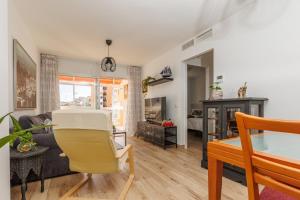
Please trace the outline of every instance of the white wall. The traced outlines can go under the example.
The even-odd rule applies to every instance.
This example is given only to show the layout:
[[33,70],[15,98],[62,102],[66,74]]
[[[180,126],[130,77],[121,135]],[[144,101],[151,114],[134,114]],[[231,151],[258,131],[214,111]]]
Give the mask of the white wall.
[[262,1],[255,1],[244,8],[234,15],[219,23],[213,26],[213,37],[199,43],[183,52],[180,45],[172,49],[144,66],[144,77],[160,71],[163,66],[170,65],[174,73],[175,81],[150,88],[149,92],[149,96],[167,96],[168,108],[168,114],[178,125],[179,143],[184,145],[184,130],[181,122],[187,117],[183,115],[184,99],[182,95],[185,89],[183,84],[184,78],[183,61],[211,49],[214,49],[214,75],[224,75],[224,82],[222,85],[224,92],[224,97],[236,97],[238,88],[246,81],[248,82],[248,96],[257,97],[267,97],[270,99],[267,103],[265,109],[265,115],[268,117],[294,119],[300,119],[300,110],[298,86],[300,70],[300,42],[299,38],[300,32],[300,26],[298,22],[300,18],[300,1],[294,0],[266,0]]
[[[2,116],[8,112],[9,103],[8,96],[9,92],[8,81],[8,27],[8,9],[7,0],[0,0],[0,86],[1,84],[0,91],[1,95],[0,112],[0,116]],[[0,149],[0,193],[1,199],[6,200],[10,199],[10,180],[9,157],[9,149],[7,144],[4,148]],[[7,120],[0,125],[0,137],[5,136],[8,132],[8,122]]]
[[[143,78],[150,76],[154,77],[156,75],[160,73],[164,66],[170,65],[173,75],[174,81],[165,83],[157,86],[148,87],[148,92],[145,98],[163,97],[166,96],[166,104],[167,106],[166,111],[167,119],[171,119],[178,125],[178,129],[181,130],[181,125],[179,122],[180,118],[178,116],[184,112],[180,109],[182,105],[180,105],[183,101],[183,92],[181,86],[182,82],[182,77],[183,73],[180,71],[183,71],[183,67],[179,67],[180,63],[178,59],[180,55],[180,48],[178,47],[169,51],[160,57],[147,64],[143,68]],[[180,144],[180,134],[178,139]]]
[[25,114],[31,115],[38,114],[40,109],[40,98],[39,93],[40,95],[39,89],[40,81],[39,76],[40,78],[40,53],[32,37],[29,29],[23,21],[19,14],[17,9],[15,8],[14,1],[8,1],[9,14],[8,19],[9,19],[9,23],[8,27],[9,33],[8,43],[9,47],[9,84],[9,97],[10,101],[9,110],[14,112],[14,103],[13,98],[14,100],[13,79],[13,39],[17,39],[19,42],[31,57],[37,65],[37,109],[31,110],[15,111],[14,114],[18,117]]
[[115,72],[103,72],[101,69],[100,65],[95,62],[86,61],[73,59],[64,58],[60,58],[58,66],[59,70],[59,74],[66,75],[78,76],[89,77],[109,77],[122,78],[126,78],[128,77],[127,70],[127,66],[119,65],[118,64]]

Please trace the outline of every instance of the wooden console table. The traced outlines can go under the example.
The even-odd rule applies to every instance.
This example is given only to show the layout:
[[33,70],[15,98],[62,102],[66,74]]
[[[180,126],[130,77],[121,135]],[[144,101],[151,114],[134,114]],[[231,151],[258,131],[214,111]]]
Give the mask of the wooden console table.
[[175,145],[177,149],[177,128],[176,126],[170,127],[164,127],[160,125],[151,123],[146,121],[140,121],[138,123],[136,135],[138,137],[143,137],[145,141],[147,141],[162,147],[165,149],[169,146],[171,145]]

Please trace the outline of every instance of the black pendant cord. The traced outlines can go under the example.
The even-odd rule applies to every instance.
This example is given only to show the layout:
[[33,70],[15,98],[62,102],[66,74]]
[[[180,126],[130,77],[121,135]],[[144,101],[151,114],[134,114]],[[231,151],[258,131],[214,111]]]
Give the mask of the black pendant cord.
[[108,58],[109,56],[109,44],[108,46]]

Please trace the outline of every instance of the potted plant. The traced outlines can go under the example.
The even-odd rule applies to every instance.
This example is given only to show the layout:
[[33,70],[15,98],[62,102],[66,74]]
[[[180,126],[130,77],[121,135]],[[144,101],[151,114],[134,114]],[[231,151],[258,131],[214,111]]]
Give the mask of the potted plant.
[[147,78],[142,81],[142,91],[145,95],[148,91],[148,86],[149,82],[155,80],[155,78],[148,76]]
[[210,100],[215,100],[224,98],[223,97],[223,92],[221,86],[220,87],[219,82],[214,82],[210,87],[211,92],[210,93]]
[[245,98],[247,93],[247,82],[245,82],[243,86],[239,88],[238,93],[238,97],[241,98]]
[[10,117],[11,120],[13,124],[13,132],[4,137],[0,138],[0,149],[5,145],[8,143],[12,146],[14,142],[15,142],[18,138],[20,143],[18,144],[17,149],[20,152],[27,152],[33,149],[36,145],[36,144],[33,140],[31,131],[36,130],[49,127],[53,126],[51,125],[42,125],[36,126],[32,125],[32,128],[24,129],[23,129],[16,118],[12,116],[12,112],[9,113],[0,118],[0,124],[3,122],[6,117]]

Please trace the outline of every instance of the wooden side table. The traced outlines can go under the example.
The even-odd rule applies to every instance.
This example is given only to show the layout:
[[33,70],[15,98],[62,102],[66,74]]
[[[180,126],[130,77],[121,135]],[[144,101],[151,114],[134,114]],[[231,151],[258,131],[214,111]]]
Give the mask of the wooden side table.
[[26,196],[25,195],[27,188],[27,176],[32,169],[34,173],[40,176],[41,182],[41,192],[45,191],[44,190],[44,180],[43,167],[44,153],[50,148],[48,147],[37,146],[34,150],[27,152],[22,153],[17,151],[18,150],[10,148],[10,163],[11,177],[15,174],[21,179],[22,183],[21,188],[22,196],[22,200],[26,200]]

